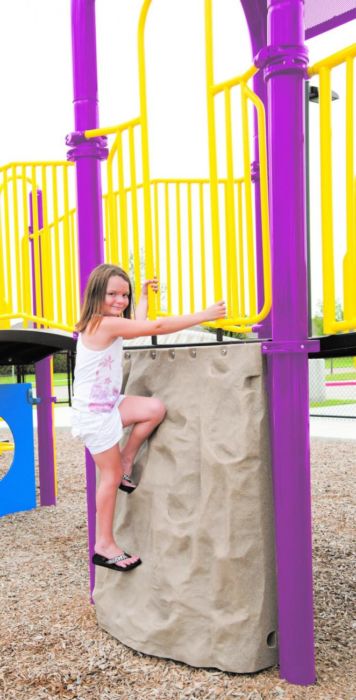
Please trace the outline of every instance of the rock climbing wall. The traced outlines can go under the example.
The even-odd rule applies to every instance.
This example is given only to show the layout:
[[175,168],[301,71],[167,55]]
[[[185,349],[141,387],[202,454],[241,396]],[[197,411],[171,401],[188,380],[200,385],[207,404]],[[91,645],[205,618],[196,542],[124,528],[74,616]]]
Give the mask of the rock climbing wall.
[[125,550],[142,556],[143,565],[126,575],[97,567],[94,597],[99,625],[123,643],[141,652],[182,661],[194,666],[211,667],[240,673],[251,672],[273,665],[277,660],[274,543],[271,475],[264,370],[260,343],[198,347],[127,349],[125,353],[125,393],[160,397],[168,407],[167,417],[138,456],[134,474],[140,485],[131,496],[118,491],[116,518],[116,540]]

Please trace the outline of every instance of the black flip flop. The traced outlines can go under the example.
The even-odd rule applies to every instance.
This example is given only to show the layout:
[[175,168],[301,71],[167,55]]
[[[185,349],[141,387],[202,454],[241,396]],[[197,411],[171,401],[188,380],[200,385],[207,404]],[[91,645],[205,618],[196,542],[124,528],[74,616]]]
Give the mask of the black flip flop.
[[126,493],[131,494],[136,489],[136,485],[131,480],[130,476],[124,473],[123,476],[123,480],[130,482],[128,483],[130,484],[124,484],[122,482],[118,488]]
[[95,553],[92,558],[93,564],[121,572],[129,571],[139,566],[142,562],[140,558],[136,561],[126,566],[121,566],[116,563],[131,558],[131,555],[125,552],[123,554],[109,559],[99,554]]

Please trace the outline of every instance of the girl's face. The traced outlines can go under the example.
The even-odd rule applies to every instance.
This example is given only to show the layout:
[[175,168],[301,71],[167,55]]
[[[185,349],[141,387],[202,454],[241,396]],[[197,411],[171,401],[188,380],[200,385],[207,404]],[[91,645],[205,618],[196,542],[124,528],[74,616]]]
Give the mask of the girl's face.
[[121,316],[129,304],[130,298],[129,300],[130,291],[128,282],[119,276],[116,275],[109,278],[106,291],[105,299],[103,304],[102,313],[105,316]]

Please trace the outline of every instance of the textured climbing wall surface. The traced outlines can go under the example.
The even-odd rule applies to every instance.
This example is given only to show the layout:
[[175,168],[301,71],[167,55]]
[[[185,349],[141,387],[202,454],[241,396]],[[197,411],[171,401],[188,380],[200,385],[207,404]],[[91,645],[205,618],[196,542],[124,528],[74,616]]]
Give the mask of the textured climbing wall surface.
[[124,574],[98,568],[94,596],[99,624],[120,641],[141,652],[182,661],[194,666],[211,667],[238,672],[252,672],[274,664],[277,659],[275,636],[276,618],[272,504],[267,407],[260,344],[222,345],[224,346],[127,350],[125,354],[126,393],[161,397],[168,409],[167,417],[138,456],[134,476],[140,481],[137,490],[130,497],[119,490],[116,515],[116,540],[125,550],[142,556],[143,564],[132,572]]

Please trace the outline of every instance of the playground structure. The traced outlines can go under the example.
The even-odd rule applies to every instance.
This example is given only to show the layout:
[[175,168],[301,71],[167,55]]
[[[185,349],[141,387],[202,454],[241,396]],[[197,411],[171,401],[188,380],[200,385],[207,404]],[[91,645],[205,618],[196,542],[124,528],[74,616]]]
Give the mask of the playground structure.
[[[138,293],[144,264],[146,277],[157,273],[167,293],[153,309],[154,315],[192,310],[216,298],[227,298],[228,319],[214,327],[246,333],[254,329],[260,337],[262,354],[267,355],[276,538],[279,657],[281,676],[292,682],[306,684],[315,680],[313,637],[308,405],[308,357],[326,356],[341,348],[344,354],[355,354],[354,330],[356,326],[355,272],[356,268],[355,181],[353,146],[355,44],[309,68],[309,75],[319,75],[322,201],[325,332],[344,334],[320,339],[308,339],[305,210],[305,155],[301,145],[305,128],[303,105],[308,58],[304,43],[304,27],[309,37],[356,16],[345,1],[345,9],[331,18],[320,9],[319,21],[304,25],[302,0],[271,0],[267,10],[263,1],[241,0],[250,31],[255,65],[243,75],[219,84],[214,84],[212,1],[206,0],[207,100],[210,174],[198,180],[151,180],[145,74],[144,31],[151,0],[144,1],[139,25],[140,115],[122,126],[98,128],[94,3],[87,0],[72,0],[75,130],[67,139],[69,163],[11,164],[1,169],[2,218],[0,235],[3,254],[0,275],[1,322],[0,346],[13,337],[11,354],[7,346],[1,362],[15,365],[25,339],[31,335],[31,359],[42,361],[37,380],[43,427],[52,412],[49,362],[33,338],[47,335],[46,354],[50,355],[60,341],[73,347],[72,330],[78,315],[79,301],[91,269],[105,259],[132,269]],[[344,269],[344,314],[341,322],[335,319],[334,252],[336,246],[332,223],[330,76],[334,67],[344,63],[347,77],[345,142],[347,234]],[[94,542],[95,475],[92,460],[86,453],[90,552]],[[242,177],[237,177],[235,122],[241,123]],[[55,471],[48,463],[52,424],[43,431],[50,438],[44,451],[42,481]],[[107,192],[101,197],[100,161],[108,159]],[[225,168],[221,167],[218,127],[223,129]],[[218,122],[215,104],[221,98],[224,112],[223,128]],[[306,0],[306,17],[317,17],[316,3]],[[72,181],[76,175],[78,230]],[[241,116],[237,116],[235,92],[240,91]],[[116,136],[109,154],[106,139],[111,134]],[[199,283],[193,270],[200,265]]]

